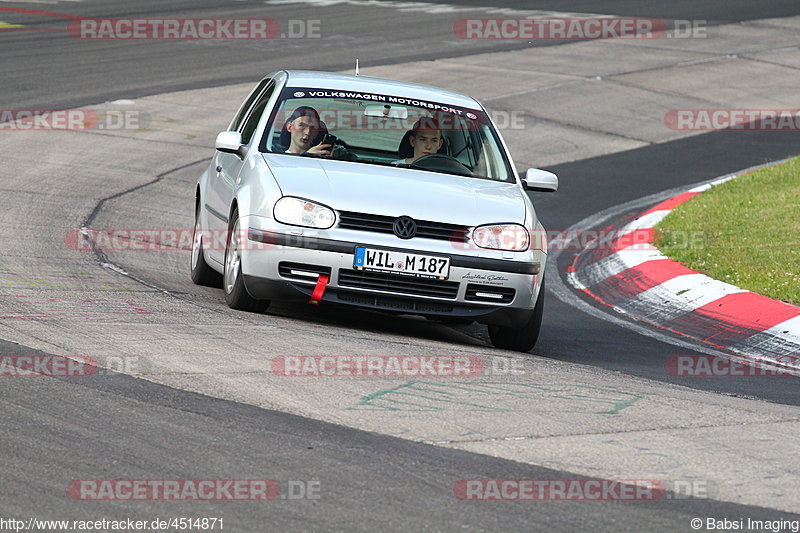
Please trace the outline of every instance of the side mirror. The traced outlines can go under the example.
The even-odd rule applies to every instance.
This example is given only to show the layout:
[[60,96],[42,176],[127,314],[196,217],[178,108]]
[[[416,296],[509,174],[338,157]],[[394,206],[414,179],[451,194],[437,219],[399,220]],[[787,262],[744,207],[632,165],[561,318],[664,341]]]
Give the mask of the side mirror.
[[544,192],[553,192],[558,190],[558,179],[556,174],[539,169],[529,168],[522,180],[524,188],[535,191]]
[[216,139],[215,146],[216,150],[227,153],[231,153],[243,157],[245,153],[245,149],[241,141],[241,133],[236,131],[225,131],[220,133],[219,133]]

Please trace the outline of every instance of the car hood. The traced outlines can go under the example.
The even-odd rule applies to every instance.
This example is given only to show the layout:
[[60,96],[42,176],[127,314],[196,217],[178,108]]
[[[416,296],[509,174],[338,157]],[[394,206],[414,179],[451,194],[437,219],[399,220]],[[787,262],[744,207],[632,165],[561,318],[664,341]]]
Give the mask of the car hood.
[[525,220],[525,193],[515,184],[393,167],[279,154],[263,154],[284,196],[295,196],[319,202],[339,211],[349,211],[392,216],[406,215],[416,219],[472,226],[490,223],[513,222],[522,224]]

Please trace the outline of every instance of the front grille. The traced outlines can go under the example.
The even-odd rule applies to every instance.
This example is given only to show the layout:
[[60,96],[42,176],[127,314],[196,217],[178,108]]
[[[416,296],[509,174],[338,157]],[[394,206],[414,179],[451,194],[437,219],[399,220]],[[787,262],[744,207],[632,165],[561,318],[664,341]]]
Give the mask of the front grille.
[[487,285],[468,284],[465,295],[465,300],[472,301],[476,301],[502,303],[510,303],[514,298],[516,290],[512,288]]
[[[393,234],[393,224],[397,217],[377,215],[344,211],[339,212],[340,219],[338,227],[340,228],[381,233]],[[469,227],[465,226],[428,221],[415,220],[417,227],[416,237],[420,237],[457,242],[468,242]]]
[[424,313],[449,313],[453,312],[453,306],[451,305],[434,302],[407,300],[378,295],[374,295],[362,293],[340,292],[336,295],[339,301],[370,306],[383,308],[395,311],[404,311]]
[[459,286],[458,282],[440,280],[371,272],[341,269],[339,272],[338,285],[342,287],[349,287],[385,291],[422,296],[456,299]]
[[[318,265],[312,265],[289,262],[280,262],[278,266],[279,275],[284,278],[302,281],[316,282],[318,275],[325,275],[330,276],[332,268]],[[310,274],[316,274],[316,277]]]

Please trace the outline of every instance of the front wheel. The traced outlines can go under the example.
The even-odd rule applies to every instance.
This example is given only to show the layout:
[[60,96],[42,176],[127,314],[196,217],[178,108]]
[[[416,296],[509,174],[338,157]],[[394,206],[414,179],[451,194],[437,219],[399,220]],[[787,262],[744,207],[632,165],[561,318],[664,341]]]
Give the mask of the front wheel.
[[544,281],[542,281],[535,307],[531,312],[527,321],[521,328],[506,327],[491,325],[489,327],[489,335],[493,345],[498,348],[526,352],[532,349],[535,345],[538,339],[543,315],[544,295]]
[[247,291],[244,285],[241,266],[241,254],[242,240],[238,208],[233,211],[230,221],[224,263],[223,286],[226,302],[230,308],[240,310],[260,313],[265,312],[269,305],[269,300],[255,300]]
[[199,207],[196,211],[192,242],[191,261],[191,278],[194,283],[198,285],[213,287],[219,287],[221,283],[221,276],[208,265],[205,259],[203,249],[203,232],[200,226],[200,214]]

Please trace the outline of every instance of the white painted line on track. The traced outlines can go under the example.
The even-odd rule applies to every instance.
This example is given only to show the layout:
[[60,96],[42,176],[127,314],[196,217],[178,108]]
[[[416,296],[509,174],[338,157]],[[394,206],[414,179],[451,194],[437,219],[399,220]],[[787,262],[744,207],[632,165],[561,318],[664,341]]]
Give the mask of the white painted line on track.
[[26,4],[47,4],[70,3],[79,3],[85,0],[3,0],[3,3]]
[[265,4],[274,6],[298,4],[304,4],[319,7],[327,7],[341,5],[349,5],[359,7],[371,7],[390,8],[405,12],[420,12],[428,14],[447,14],[465,12],[483,12],[487,14],[523,17],[552,18],[614,18],[615,15],[588,13],[581,13],[543,10],[523,10],[511,8],[504,8],[489,6],[462,6],[451,4],[444,4],[425,2],[411,2],[391,0],[265,0]]
[[693,192],[700,193],[704,192],[708,190],[714,186],[712,183],[706,183],[706,184],[695,187],[689,190],[688,192]]
[[662,220],[669,214],[670,210],[658,210],[644,215],[638,218],[634,221],[624,227],[623,232],[626,233],[641,229],[652,228]]

